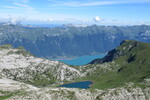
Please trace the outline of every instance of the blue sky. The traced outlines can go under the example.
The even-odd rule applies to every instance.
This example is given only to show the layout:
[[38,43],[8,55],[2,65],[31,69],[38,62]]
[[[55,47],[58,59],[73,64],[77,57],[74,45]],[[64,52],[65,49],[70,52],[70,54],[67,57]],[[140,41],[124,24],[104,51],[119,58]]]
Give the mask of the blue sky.
[[49,24],[58,23],[63,23],[88,24],[111,25],[136,25],[145,24],[150,25],[150,0],[0,0],[0,22],[6,21],[28,23],[28,24],[33,23],[45,23]]

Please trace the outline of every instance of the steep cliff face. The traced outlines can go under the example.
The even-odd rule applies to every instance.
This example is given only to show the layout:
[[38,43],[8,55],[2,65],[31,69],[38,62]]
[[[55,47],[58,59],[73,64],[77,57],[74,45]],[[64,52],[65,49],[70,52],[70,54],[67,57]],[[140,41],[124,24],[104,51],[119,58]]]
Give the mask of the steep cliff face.
[[[134,56],[135,56],[133,53],[143,52],[141,51],[146,47],[147,51],[149,50],[149,46],[147,43],[147,46],[144,45],[146,44],[143,44],[137,41],[129,40],[123,40],[120,44],[120,46],[108,52],[108,53],[104,58],[100,59],[96,59],[91,62],[91,64],[101,63],[114,61],[115,60],[122,56],[129,56],[129,54],[133,56],[131,57],[126,61],[131,62],[129,61],[134,60]],[[144,51],[145,53],[147,52],[145,51]],[[142,54],[141,56],[143,56]]]
[[34,55],[39,56],[37,57],[52,58],[65,57],[80,56],[99,53],[104,53],[109,51],[118,46],[122,40],[128,39],[131,40],[137,40],[145,42],[150,43],[150,26],[140,25],[142,26],[128,26],[124,27],[110,26],[99,26],[95,25],[84,27],[58,27],[54,28],[34,27],[28,27],[13,25],[0,25],[0,44],[11,44],[15,47],[21,46],[25,47],[27,51],[29,51]]

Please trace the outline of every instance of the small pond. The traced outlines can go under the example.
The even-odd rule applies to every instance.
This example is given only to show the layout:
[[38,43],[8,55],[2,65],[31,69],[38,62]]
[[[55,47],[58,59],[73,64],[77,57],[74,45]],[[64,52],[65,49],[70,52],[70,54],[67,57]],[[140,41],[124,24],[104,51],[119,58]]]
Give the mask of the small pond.
[[93,82],[91,81],[80,81],[82,82],[77,82],[66,84],[61,85],[58,87],[62,87],[73,88],[78,88],[87,89],[91,87],[89,86],[93,84]]

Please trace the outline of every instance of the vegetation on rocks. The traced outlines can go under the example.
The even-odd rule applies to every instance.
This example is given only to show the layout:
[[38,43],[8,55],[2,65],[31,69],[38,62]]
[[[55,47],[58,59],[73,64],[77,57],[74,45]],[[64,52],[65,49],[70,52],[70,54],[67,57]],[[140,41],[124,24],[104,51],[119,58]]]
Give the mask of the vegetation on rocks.
[[[27,52],[22,49],[13,49],[8,46],[1,46],[0,54],[0,77],[1,75],[0,82],[0,100],[8,99],[9,100],[18,100],[18,98],[25,100],[31,99],[34,100],[40,100],[44,99],[51,100],[93,100],[111,100],[115,98],[115,100],[149,100],[150,96],[149,94],[150,92],[150,44],[131,40],[126,40],[121,43],[119,47],[109,52],[105,57],[101,59],[97,59],[91,62],[90,64],[82,66],[70,66],[60,62],[56,61],[50,61],[45,59],[37,58],[31,55],[26,56],[21,53]],[[80,89],[55,87],[51,87],[51,85],[56,85],[69,82],[79,81],[83,81],[86,80],[90,80],[94,83],[91,85],[91,89]],[[20,50],[24,52],[17,53]],[[20,92],[14,92],[18,90]]]
[[[115,62],[116,65],[111,67],[117,70],[111,70],[111,72],[107,72],[101,75],[101,76],[95,72],[94,73],[94,74],[89,77],[86,78],[94,81],[94,84],[91,86],[94,88],[105,89],[117,87],[119,86],[120,87],[124,85],[124,83],[133,82],[137,85],[143,87],[146,85],[145,87],[149,87],[149,85],[144,84],[144,79],[150,79],[150,44],[146,43],[139,42],[131,40],[125,40],[127,41],[123,41],[120,46],[113,50],[108,53],[105,57],[101,59],[97,59],[91,62],[92,63],[99,64],[107,63],[111,61]],[[111,52],[114,51],[116,52]]]

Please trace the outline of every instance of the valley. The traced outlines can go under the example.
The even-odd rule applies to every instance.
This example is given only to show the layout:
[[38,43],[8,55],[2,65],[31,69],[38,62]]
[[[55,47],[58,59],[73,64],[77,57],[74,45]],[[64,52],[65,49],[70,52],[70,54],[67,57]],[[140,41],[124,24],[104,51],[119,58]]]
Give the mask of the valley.
[[83,56],[75,58],[64,60],[57,60],[63,62],[69,65],[83,65],[87,64],[95,59],[104,57],[106,54],[101,54],[99,55],[95,55],[87,56]]
[[6,44],[10,44],[14,46],[12,47],[18,48],[16,47],[22,46],[28,51],[34,55],[38,57],[40,57],[52,60],[54,59],[65,58],[72,58],[82,56],[100,54],[105,53],[118,46],[119,46],[120,42],[127,39],[128,40],[137,40],[143,42],[150,43],[150,26],[146,25],[125,26],[103,26],[93,25],[84,27],[68,26],[63,26],[50,28],[42,27],[30,27],[19,25],[11,25],[1,24],[0,27],[0,43],[1,45]]
[[150,0],[0,0],[0,100],[150,100],[150,12]]
[[[3,100],[3,98],[7,98],[7,100],[16,100],[19,98],[23,98],[20,100],[27,100],[29,99],[36,100],[36,99],[41,100],[41,99],[56,100],[104,100],[119,99],[126,100],[127,97],[130,100],[148,100],[149,98],[150,87],[149,80],[150,76],[149,72],[150,70],[149,66],[150,56],[148,52],[150,51],[150,43],[144,43],[132,40],[124,40],[118,47],[108,52],[108,53],[105,57],[96,59],[90,63],[86,65],[80,66],[75,66],[67,65],[63,63],[56,61],[52,61],[41,58],[37,58],[35,57],[24,49],[20,47],[20,48],[13,49],[11,45],[6,45],[0,46],[0,58],[1,56],[0,63],[0,82],[1,94],[0,98]],[[62,84],[66,84],[72,82],[82,82],[88,80],[94,82],[89,89],[70,88],[62,87],[57,87]],[[143,54],[147,53],[147,55]]]

